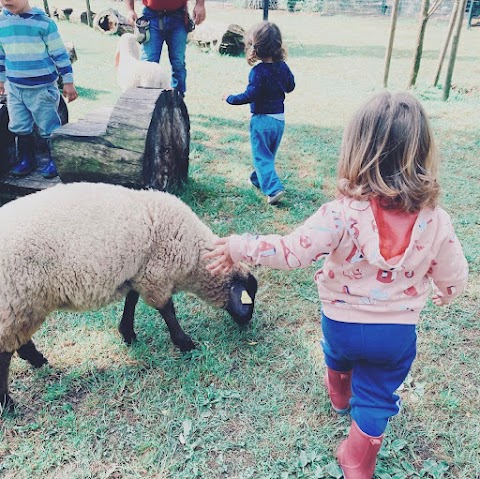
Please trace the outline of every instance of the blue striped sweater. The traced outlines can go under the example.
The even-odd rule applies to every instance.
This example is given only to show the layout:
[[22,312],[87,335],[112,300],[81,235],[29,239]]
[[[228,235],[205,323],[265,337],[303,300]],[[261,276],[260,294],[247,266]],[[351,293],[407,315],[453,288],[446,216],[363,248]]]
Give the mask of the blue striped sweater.
[[17,15],[13,14],[4,7],[0,16],[0,82],[7,80],[19,87],[28,88],[46,85],[55,82],[60,74],[63,78],[63,83],[73,83],[73,73],[70,59],[58,31],[56,23],[52,20],[41,10],[37,8],[33,8],[27,12]]

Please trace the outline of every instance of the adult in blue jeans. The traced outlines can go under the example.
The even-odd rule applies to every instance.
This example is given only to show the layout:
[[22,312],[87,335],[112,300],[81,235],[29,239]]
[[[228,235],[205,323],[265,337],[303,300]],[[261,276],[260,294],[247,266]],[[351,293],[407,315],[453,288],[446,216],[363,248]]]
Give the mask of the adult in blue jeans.
[[[183,96],[186,91],[186,66],[185,57],[189,20],[187,8],[187,0],[143,0],[144,8],[142,14],[142,18],[149,21],[148,36],[142,45],[143,49],[142,59],[154,62],[160,61],[163,46],[164,42],[168,48],[169,59],[172,69],[172,88],[177,89]],[[202,23],[206,16],[204,0],[197,0],[192,15],[195,25]],[[133,26],[138,18],[134,8],[134,0],[125,0],[127,11],[127,19]]]

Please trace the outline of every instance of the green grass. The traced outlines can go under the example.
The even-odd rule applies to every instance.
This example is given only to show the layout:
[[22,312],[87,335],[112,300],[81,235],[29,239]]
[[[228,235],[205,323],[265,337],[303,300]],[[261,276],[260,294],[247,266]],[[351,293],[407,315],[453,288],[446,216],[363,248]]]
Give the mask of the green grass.
[[[194,352],[183,355],[171,345],[167,329],[155,312],[141,304],[137,313],[138,341],[131,347],[124,346],[116,329],[123,305],[119,304],[86,314],[54,313],[34,337],[38,346],[50,360],[50,366],[36,372],[17,357],[12,361],[11,392],[18,404],[17,416],[5,418],[0,427],[0,477],[7,479],[112,479],[141,478],[158,479],[229,478],[234,479],[341,478],[334,456],[338,444],[348,431],[349,419],[332,414],[322,382],[324,366],[319,344],[318,299],[311,269],[288,273],[258,268],[259,290],[255,315],[251,325],[242,330],[224,313],[212,309],[190,295],[176,296],[178,319],[199,346]],[[273,209],[246,181],[251,170],[247,107],[232,107],[221,101],[222,94],[242,92],[250,69],[243,58],[224,57],[187,46],[188,88],[186,100],[191,122],[190,183],[181,196],[219,235],[235,232],[287,232],[334,196],[336,163],[343,128],[354,110],[370,95],[381,90],[384,48],[388,34],[388,18],[328,17],[302,13],[270,12],[270,19],[279,24],[290,52],[289,63],[297,79],[297,88],[287,99],[287,126],[277,161],[289,193],[283,205]],[[479,29],[463,30],[453,81],[455,87],[448,102],[441,102],[441,90],[430,86],[447,23],[433,18],[428,28],[423,59],[415,93],[429,112],[443,159],[440,178],[443,189],[442,205],[451,213],[470,264],[471,277],[467,292],[452,305],[441,310],[429,303],[420,322],[418,357],[401,393],[404,409],[390,423],[378,463],[376,479],[478,479],[480,475],[480,372],[476,369],[480,347],[479,311],[480,295],[480,154]],[[115,83],[113,57],[117,39],[65,21],[59,25],[64,40],[74,41],[79,59],[74,66],[80,98],[68,106],[72,121],[101,106],[114,105],[121,93]],[[394,90],[403,89],[409,77],[417,20],[400,17],[388,85]],[[225,4],[207,3],[209,22],[238,23],[246,28],[261,19],[261,11],[237,10]],[[91,6],[96,12],[113,4],[99,2]],[[122,10],[124,5],[116,2],[112,7]]]

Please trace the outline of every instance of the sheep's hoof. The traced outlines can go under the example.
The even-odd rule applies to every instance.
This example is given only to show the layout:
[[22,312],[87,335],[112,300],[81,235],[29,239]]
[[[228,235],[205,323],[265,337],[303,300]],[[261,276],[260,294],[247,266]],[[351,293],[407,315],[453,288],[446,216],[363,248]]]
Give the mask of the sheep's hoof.
[[127,345],[131,345],[136,339],[136,334],[135,332],[129,333],[125,333],[121,331],[120,332],[124,341]]
[[48,364],[48,360],[41,354],[40,354],[33,359],[28,360],[33,367],[36,368],[40,368],[45,365]]
[[0,404],[0,416],[9,413],[13,413],[15,410],[15,404],[11,397],[10,397],[7,393],[2,396],[1,395]]
[[192,338],[187,337],[186,339],[179,341],[175,343],[178,348],[182,351],[180,352],[187,352],[192,350],[196,347],[194,343],[191,339]]

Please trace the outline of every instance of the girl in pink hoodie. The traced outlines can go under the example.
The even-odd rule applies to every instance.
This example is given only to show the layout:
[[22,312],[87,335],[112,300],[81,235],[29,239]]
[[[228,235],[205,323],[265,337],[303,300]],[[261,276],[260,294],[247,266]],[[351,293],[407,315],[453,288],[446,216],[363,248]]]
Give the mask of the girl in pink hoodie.
[[285,270],[306,267],[324,257],[323,268],[316,272],[315,279],[322,304],[322,345],[327,367],[325,382],[334,410],[341,415],[350,411],[352,423],[348,438],[341,443],[336,456],[346,479],[372,479],[388,419],[399,412],[400,398],[395,392],[407,376],[416,354],[416,326],[431,289],[435,305],[446,305],[464,290],[468,274],[467,263],[448,214],[438,205],[439,187],[436,177],[439,159],[426,113],[418,100],[410,94],[382,92],[374,97],[358,110],[344,132],[338,168],[338,199],[325,204],[302,225],[287,235],[236,235],[218,239],[214,250],[205,256],[212,260],[208,268],[214,274],[229,271],[238,260]]

